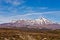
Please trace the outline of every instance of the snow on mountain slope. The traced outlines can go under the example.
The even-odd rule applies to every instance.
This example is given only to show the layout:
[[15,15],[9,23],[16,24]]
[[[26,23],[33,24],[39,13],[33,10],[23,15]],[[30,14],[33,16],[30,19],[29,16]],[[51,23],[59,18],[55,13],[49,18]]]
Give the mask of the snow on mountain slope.
[[42,29],[42,28],[55,29],[59,29],[60,28],[60,24],[53,22],[43,17],[42,18],[33,20],[20,20],[14,21],[10,23],[0,24],[0,29],[1,27],[4,28],[4,27],[7,28],[7,27],[10,28],[11,27],[12,28],[17,27],[18,28],[22,27],[33,28],[37,28]]
[[53,24],[53,22],[49,20],[46,20],[48,19],[41,17],[43,18],[37,19],[36,20],[37,23],[42,25],[45,24]]
[[53,24],[53,22],[42,17],[43,18],[32,20],[18,20],[14,23],[19,23],[28,25],[32,25],[36,24],[40,25],[49,24]]

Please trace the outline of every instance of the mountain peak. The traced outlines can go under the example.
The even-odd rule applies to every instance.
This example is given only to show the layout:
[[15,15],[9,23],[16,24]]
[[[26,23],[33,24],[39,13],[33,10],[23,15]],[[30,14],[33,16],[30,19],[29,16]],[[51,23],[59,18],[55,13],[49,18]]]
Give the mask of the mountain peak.
[[53,22],[43,17],[39,18],[41,19],[36,19],[36,21],[40,24],[52,24]]
[[16,23],[21,23],[30,24],[34,24],[32,25],[36,24],[40,25],[49,24],[53,24],[53,22],[43,17],[42,16],[39,20],[39,18],[34,20],[17,20],[16,22],[14,21]]
[[39,19],[46,20],[46,18],[42,17]]
[[21,20],[13,21],[13,23],[9,23],[0,25],[2,27],[7,27],[7,25],[10,29],[10,25],[12,27],[21,27],[34,28],[40,28],[38,29],[45,28],[50,28],[48,29],[54,28],[52,29],[56,28],[60,28],[60,25],[49,20],[43,17],[41,17],[41,18],[33,20]]

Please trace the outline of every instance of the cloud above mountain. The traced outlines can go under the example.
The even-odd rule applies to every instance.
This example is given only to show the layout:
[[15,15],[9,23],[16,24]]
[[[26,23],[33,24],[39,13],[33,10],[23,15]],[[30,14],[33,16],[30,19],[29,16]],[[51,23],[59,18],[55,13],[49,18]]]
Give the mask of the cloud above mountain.
[[[39,18],[43,16],[54,21],[54,20],[59,22],[60,18],[59,19],[60,15],[60,12],[59,7],[55,8],[54,9],[55,4],[54,7],[52,3],[51,6],[48,0],[48,2],[46,1],[47,2],[40,0],[0,0],[0,23],[9,22],[12,20],[26,19],[34,19]],[[52,4],[53,7],[51,7]],[[60,3],[60,2],[59,1],[59,3]],[[50,6],[49,7],[49,5],[50,5]],[[4,19],[5,19],[5,20],[4,21]]]
[[[30,13],[30,12],[26,14],[17,15],[13,16],[5,17],[7,16],[0,15],[0,23],[11,22],[13,20],[18,20],[22,19],[26,20],[29,19],[27,20],[33,19],[37,19],[43,17],[43,16],[47,18],[47,17],[48,17],[50,16],[46,16],[44,15],[49,15],[54,14],[49,18],[47,19],[49,19],[54,21],[55,19],[57,17],[54,17],[58,14],[57,13],[59,14],[60,12],[60,11],[51,11],[47,12],[40,12],[42,13],[38,12],[32,13],[34,12]],[[52,19],[53,17],[54,19]],[[58,15],[58,16],[59,16],[60,15]]]

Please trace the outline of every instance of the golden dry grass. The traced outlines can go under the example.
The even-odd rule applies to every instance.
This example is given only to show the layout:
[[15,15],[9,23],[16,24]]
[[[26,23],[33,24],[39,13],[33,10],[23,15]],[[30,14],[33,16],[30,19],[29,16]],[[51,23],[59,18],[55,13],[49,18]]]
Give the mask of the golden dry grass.
[[[15,30],[9,29],[0,29],[0,40],[60,40],[60,31],[55,31],[57,30],[53,31],[48,31],[36,32],[30,32],[18,30],[13,29]],[[56,34],[56,32],[57,32],[57,33]]]

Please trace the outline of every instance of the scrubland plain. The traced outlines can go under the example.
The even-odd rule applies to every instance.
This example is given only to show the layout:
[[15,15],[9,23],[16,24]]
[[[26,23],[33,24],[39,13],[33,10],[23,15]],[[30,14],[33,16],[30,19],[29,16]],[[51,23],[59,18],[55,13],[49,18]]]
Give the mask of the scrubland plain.
[[60,40],[60,30],[46,30],[34,31],[25,31],[13,29],[0,29],[0,40]]

